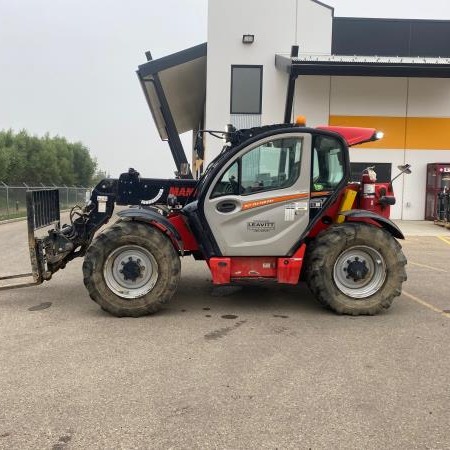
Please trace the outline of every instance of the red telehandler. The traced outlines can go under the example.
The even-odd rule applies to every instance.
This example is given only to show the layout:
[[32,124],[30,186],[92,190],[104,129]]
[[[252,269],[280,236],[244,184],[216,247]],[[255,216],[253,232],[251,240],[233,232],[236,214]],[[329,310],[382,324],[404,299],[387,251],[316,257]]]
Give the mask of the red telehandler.
[[[70,224],[61,226],[57,190],[28,192],[28,216],[29,238],[34,284],[41,283],[76,257],[84,257],[83,271],[84,283],[92,299],[113,315],[137,317],[155,312],[176,293],[180,275],[180,258],[190,255],[207,263],[215,285],[248,282],[271,281],[295,285],[304,279],[319,302],[340,314],[373,315],[387,309],[401,292],[407,263],[397,239],[404,239],[402,232],[389,218],[390,206],[396,203],[391,183],[378,183],[371,167],[363,172],[360,183],[350,182],[349,146],[380,139],[381,135],[373,129],[334,127],[308,128],[297,122],[240,130],[231,127],[223,134],[226,144],[222,151],[210,164],[200,179],[144,179],[133,168],[116,179],[105,179],[94,188],[90,199],[85,206],[72,209]],[[118,220],[100,233],[95,233],[112,218],[115,205],[132,205],[118,213]],[[45,237],[36,237],[36,230],[54,225]],[[401,169],[407,173],[409,165]]]

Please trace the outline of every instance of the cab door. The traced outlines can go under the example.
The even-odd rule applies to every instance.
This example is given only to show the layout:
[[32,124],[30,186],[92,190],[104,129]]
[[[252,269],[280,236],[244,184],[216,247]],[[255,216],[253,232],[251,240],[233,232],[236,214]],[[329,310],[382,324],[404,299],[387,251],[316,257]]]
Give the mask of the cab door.
[[223,256],[285,256],[298,240],[309,224],[309,210],[311,159],[311,135],[306,133],[286,133],[263,139],[243,149],[228,162],[217,175],[209,187],[203,205],[205,217]]

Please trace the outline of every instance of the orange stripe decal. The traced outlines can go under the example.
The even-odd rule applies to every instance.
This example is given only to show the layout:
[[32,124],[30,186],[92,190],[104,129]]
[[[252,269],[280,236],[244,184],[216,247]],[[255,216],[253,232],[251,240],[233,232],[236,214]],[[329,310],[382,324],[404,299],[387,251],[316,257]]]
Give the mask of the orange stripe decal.
[[322,191],[318,192],[313,192],[311,193],[311,197],[321,197],[331,195],[332,192],[330,191]]
[[303,194],[295,194],[276,197],[247,202],[242,204],[242,211],[247,210],[268,205],[276,203],[279,203],[292,200],[296,200],[305,199],[309,198],[309,193],[305,193]]

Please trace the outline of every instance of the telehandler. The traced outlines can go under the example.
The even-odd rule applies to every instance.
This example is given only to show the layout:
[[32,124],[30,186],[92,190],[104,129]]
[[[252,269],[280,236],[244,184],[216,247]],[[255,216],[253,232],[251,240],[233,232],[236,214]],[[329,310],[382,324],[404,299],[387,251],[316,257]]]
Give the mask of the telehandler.
[[[226,143],[222,151],[209,165],[199,180],[178,178],[170,179],[145,179],[132,169],[115,179],[104,179],[93,190],[90,199],[84,207],[75,207],[70,214],[70,224],[61,226],[57,190],[28,192],[29,243],[32,266],[33,284],[43,283],[75,257],[84,257],[83,270],[84,283],[92,299],[112,315],[138,317],[158,311],[176,292],[180,276],[180,258],[190,255],[207,263],[214,285],[268,281],[295,285],[304,279],[318,301],[338,314],[373,315],[388,309],[396,296],[401,294],[402,284],[406,279],[406,259],[397,240],[405,238],[398,227],[389,220],[390,206],[396,203],[391,183],[378,183],[372,167],[364,171],[358,183],[350,182],[349,147],[382,138],[375,129],[335,127],[308,128],[301,120],[293,124],[281,124],[241,130],[230,127],[222,135]],[[112,217],[115,205],[132,206],[119,212],[116,223],[95,234]],[[47,236],[37,237],[35,231],[53,225]],[[400,169],[407,173],[409,165]]]

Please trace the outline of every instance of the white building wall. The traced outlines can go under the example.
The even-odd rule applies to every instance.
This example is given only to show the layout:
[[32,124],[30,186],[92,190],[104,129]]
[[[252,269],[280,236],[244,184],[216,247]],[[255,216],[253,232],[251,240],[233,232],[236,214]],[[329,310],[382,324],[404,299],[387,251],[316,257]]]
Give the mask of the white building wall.
[[304,115],[307,119],[307,125],[313,127],[324,125],[328,125],[330,112],[330,77],[326,76],[299,76],[296,82],[296,86],[293,109],[293,116]]
[[330,115],[359,116],[375,116],[404,117],[406,113],[407,89],[407,78],[358,77],[332,77],[331,87],[330,110]]
[[406,161],[412,165],[412,174],[404,177],[404,189],[402,219],[407,220],[424,220],[425,214],[426,178],[426,167],[428,163],[439,162],[445,162],[450,163],[450,151],[414,150],[407,150],[405,156]]
[[310,0],[298,0],[297,5],[296,43],[299,45],[300,54],[313,54],[318,55],[322,54],[331,55],[332,39],[332,10]]
[[450,117],[450,79],[410,78],[409,84],[408,115],[412,117]]
[[[288,76],[275,68],[275,54],[289,53],[292,45],[299,44],[301,52],[310,53],[331,53],[332,11],[310,0],[283,0],[281,4],[272,0],[209,0],[208,23],[207,97],[206,102],[206,128],[222,130],[230,121],[231,65],[263,65],[263,88],[261,125],[280,123],[284,120],[284,114]],[[209,136],[206,143],[206,164],[217,155],[224,143]],[[255,43],[248,45],[241,43],[243,34],[255,34]]]

